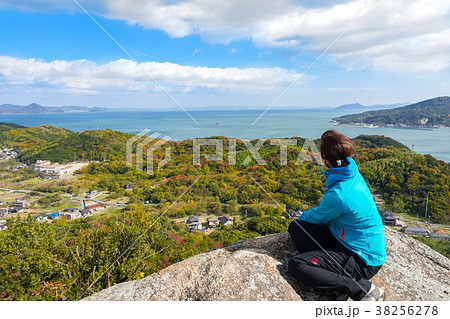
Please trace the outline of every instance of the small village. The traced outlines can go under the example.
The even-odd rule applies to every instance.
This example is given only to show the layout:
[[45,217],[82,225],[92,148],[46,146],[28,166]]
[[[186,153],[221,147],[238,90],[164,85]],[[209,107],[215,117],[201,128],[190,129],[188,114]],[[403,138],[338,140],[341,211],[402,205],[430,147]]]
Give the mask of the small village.
[[[102,192],[95,190],[83,193],[78,196],[70,194],[65,194],[66,200],[76,203],[69,206],[53,211],[48,211],[44,213],[33,207],[36,200],[32,200],[40,195],[45,196],[50,194],[38,193],[28,190],[14,190],[6,188],[0,188],[3,194],[0,193],[0,198],[11,197],[11,194],[18,193],[25,194],[21,197],[16,197],[8,201],[4,199],[0,200],[0,230],[7,230],[6,221],[7,218],[20,215],[24,217],[30,214],[35,222],[50,222],[61,219],[74,220],[80,218],[84,218],[98,214],[104,213],[112,209],[119,209],[127,206],[126,200],[120,201],[108,202],[96,199],[101,195],[111,195],[110,191]],[[75,171],[89,163],[77,163],[65,164],[53,163],[48,160],[39,160],[30,165],[22,164],[9,167],[9,170],[14,171],[25,168],[38,173],[40,179],[44,180],[55,179],[64,179],[72,176]],[[204,232],[208,233],[223,226],[229,226],[233,224],[233,217],[228,215],[207,217],[199,216],[190,216],[186,218],[176,219],[175,221],[185,225],[190,232]],[[1,159],[14,159],[17,154],[15,151],[4,147],[0,156]],[[134,183],[128,182],[123,186],[124,190],[131,191],[135,188]]]
[[[393,212],[385,210],[383,204],[382,196],[378,194],[374,194],[373,197],[378,210],[382,219],[384,225],[393,228],[395,228],[408,235],[422,236],[427,237],[439,241],[443,240],[450,241],[450,235],[446,232],[441,229],[434,227],[428,222],[422,222],[407,220],[402,217],[396,216]],[[422,227],[419,225],[423,225]]]
[[10,149],[6,147],[3,146],[0,151],[0,160],[4,160],[13,159],[17,157],[18,153],[12,149]]

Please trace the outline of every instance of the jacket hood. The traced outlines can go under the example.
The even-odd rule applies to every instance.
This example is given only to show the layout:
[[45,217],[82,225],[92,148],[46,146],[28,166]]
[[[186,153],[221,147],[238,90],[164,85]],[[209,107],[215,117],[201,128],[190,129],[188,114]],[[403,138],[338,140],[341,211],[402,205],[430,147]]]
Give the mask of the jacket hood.
[[333,167],[322,173],[326,176],[326,182],[327,186],[328,186],[335,183],[336,182],[353,178],[358,172],[358,168],[356,163],[353,158],[349,157],[345,158],[349,163],[348,165],[340,167]]

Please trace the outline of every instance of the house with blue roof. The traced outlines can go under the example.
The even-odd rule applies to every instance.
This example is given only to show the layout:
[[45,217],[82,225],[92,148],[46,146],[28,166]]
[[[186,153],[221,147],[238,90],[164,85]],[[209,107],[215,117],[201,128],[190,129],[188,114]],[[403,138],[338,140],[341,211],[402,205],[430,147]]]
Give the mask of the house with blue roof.
[[59,218],[59,213],[60,215],[59,211],[46,215],[51,219],[54,219]]

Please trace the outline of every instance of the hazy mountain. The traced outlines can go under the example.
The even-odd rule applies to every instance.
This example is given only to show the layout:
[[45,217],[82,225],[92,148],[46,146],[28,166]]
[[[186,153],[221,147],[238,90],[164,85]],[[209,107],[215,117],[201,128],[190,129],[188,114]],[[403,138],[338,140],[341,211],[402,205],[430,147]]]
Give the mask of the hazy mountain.
[[0,105],[0,114],[4,114],[9,113],[11,114],[16,113],[56,113],[79,112],[101,112],[108,111],[108,109],[99,107],[70,106],[52,107],[42,106],[36,103],[34,103],[24,106],[20,105],[6,104]]
[[96,107],[74,106],[63,106],[59,107],[46,107],[47,109],[58,112],[104,112],[109,110],[107,108],[97,107]]

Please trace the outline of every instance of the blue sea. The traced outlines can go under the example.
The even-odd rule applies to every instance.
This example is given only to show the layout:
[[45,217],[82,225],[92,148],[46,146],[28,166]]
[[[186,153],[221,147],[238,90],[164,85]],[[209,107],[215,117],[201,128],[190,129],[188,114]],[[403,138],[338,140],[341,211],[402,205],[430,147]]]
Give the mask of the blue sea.
[[280,138],[296,136],[308,138],[319,138],[326,129],[335,129],[350,137],[355,137],[362,134],[384,135],[399,141],[421,154],[430,154],[439,159],[450,162],[450,128],[432,129],[427,130],[417,129],[351,127],[347,126],[336,126],[330,122],[332,118],[347,114],[358,113],[363,110],[298,109],[290,110],[271,109],[253,125],[252,124],[261,114],[264,110],[228,110],[206,111],[188,111],[197,122],[199,126],[183,111],[166,112],[146,111],[116,111],[93,113],[62,113],[40,114],[0,114],[0,122],[10,122],[28,126],[36,126],[47,124],[76,131],[100,129],[111,129],[131,133],[137,133],[146,128],[154,132],[159,132],[162,136],[169,136],[174,140],[182,140],[192,138],[219,136],[224,136],[242,139],[270,138],[275,137]]

